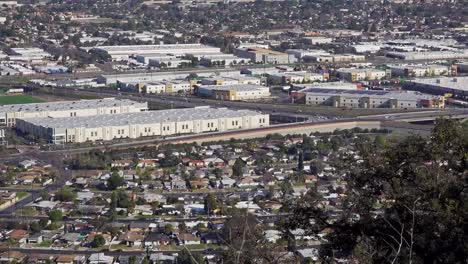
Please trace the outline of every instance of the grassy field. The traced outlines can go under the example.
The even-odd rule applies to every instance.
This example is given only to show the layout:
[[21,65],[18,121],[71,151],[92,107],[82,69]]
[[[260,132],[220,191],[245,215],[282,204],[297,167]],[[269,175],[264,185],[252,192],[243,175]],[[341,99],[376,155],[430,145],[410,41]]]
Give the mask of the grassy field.
[[4,96],[0,96],[0,105],[22,104],[31,103],[35,103],[44,102],[44,101],[38,98],[28,95],[6,95]]

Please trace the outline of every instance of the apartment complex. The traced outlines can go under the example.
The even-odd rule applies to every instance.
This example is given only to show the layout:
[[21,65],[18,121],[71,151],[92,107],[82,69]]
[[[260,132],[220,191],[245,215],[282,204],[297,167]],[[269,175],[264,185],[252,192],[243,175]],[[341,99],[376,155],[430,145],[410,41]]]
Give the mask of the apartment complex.
[[44,103],[22,104],[8,105],[0,106],[0,125],[15,126],[18,119],[29,118],[34,118],[39,119],[43,118],[78,117],[85,117],[101,115],[116,114],[140,112],[148,110],[147,102],[143,103],[124,99],[106,98],[104,99],[69,101],[51,102]]
[[340,79],[343,79],[351,82],[369,80],[380,80],[386,77],[387,73],[385,71],[369,68],[365,68],[361,69],[357,68],[342,68],[337,70],[337,74]]
[[238,84],[234,85],[201,85],[196,88],[196,94],[203,97],[208,97],[220,100],[227,100],[231,101],[242,100],[252,100],[268,98],[271,95],[268,87],[258,85],[248,84]]
[[254,111],[244,110],[231,110],[224,108],[197,107],[193,108],[153,111],[149,111],[134,113],[128,113],[116,115],[98,115],[87,117],[32,118],[20,119],[17,123],[17,129],[25,133],[29,133],[44,138],[50,142],[57,144],[72,142],[75,143],[112,140],[122,138],[130,138],[132,139],[149,136],[168,136],[197,133],[255,128],[261,127],[269,125],[269,116]]
[[444,97],[434,96],[411,92],[381,91],[346,90],[326,89],[311,89],[302,91],[305,95],[305,104],[310,105],[323,105],[337,107],[360,108],[440,108],[444,108]]
[[443,65],[405,65],[401,66],[389,66],[392,76],[413,77],[436,76],[444,75],[448,75],[451,71],[451,67]]

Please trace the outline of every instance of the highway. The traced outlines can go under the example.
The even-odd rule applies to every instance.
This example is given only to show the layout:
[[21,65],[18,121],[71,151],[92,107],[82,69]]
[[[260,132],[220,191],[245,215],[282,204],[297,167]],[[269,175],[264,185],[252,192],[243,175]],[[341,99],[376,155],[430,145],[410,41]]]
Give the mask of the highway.
[[55,91],[63,93],[73,93],[78,95],[122,98],[164,105],[170,108],[184,108],[209,105],[213,107],[227,107],[231,109],[249,109],[271,114],[287,114],[295,116],[316,116],[318,115],[333,118],[343,116],[357,116],[363,113],[367,113],[364,115],[380,115],[390,113],[396,114],[397,113],[408,114],[413,113],[438,111],[446,115],[450,115],[452,109],[442,109],[438,110],[430,109],[412,109],[408,110],[402,109],[387,109],[383,108],[369,109],[346,109],[326,107],[308,107],[298,104],[288,104],[276,102],[257,102],[235,101],[223,101],[192,96],[170,95],[153,95],[124,92],[120,92],[115,90],[105,89],[82,89],[60,88],[54,88]]

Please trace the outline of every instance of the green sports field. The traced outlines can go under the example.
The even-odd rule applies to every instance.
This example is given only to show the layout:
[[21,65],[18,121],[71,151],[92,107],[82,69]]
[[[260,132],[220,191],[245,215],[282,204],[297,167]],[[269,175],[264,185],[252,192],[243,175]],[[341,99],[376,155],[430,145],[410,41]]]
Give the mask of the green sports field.
[[28,95],[4,95],[0,96],[0,105],[20,104],[45,102],[44,101],[44,100]]

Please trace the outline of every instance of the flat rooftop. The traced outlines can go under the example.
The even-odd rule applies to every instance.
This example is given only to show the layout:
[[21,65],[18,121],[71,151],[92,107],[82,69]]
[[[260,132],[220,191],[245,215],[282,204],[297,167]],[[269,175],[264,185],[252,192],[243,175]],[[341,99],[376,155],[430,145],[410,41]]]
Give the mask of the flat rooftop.
[[350,73],[368,72],[386,72],[384,71],[372,68],[341,68],[337,70],[337,72]]
[[257,85],[251,84],[237,84],[233,85],[201,85],[200,87],[204,89],[215,90],[220,90],[227,91],[231,90],[240,91],[245,91],[260,90],[268,89],[268,87],[264,86]]
[[293,84],[294,87],[299,88],[303,88],[297,92],[301,92],[306,93],[309,92],[313,92],[317,90],[318,89],[342,89],[353,90],[357,90],[357,84],[344,82],[326,82],[322,83],[302,84]]
[[50,102],[40,103],[22,104],[6,105],[0,106],[0,113],[13,112],[33,112],[52,111],[56,111],[74,109],[92,109],[102,107],[127,106],[134,105],[138,105],[145,104],[134,101],[126,99],[106,98],[102,99],[85,100],[69,101]]
[[377,98],[394,99],[409,100],[426,99],[430,99],[439,98],[436,96],[429,95],[427,94],[423,94],[415,92],[405,91],[387,91],[365,90],[349,90],[327,89],[314,89],[307,93],[314,95],[321,96],[342,96],[358,98],[364,97]]
[[436,87],[453,89],[463,91],[468,91],[468,77],[441,77],[437,78],[417,78],[409,81],[412,83],[423,85],[428,85]]
[[259,115],[262,113],[248,110],[230,110],[226,108],[211,108],[207,106],[202,107],[188,108],[181,109],[163,110],[119,114],[117,115],[102,115],[86,117],[43,118],[29,118],[24,120],[35,125],[50,128],[72,128],[79,127],[94,128],[106,126],[125,126],[131,124],[148,124],[172,122],[178,122],[198,120],[206,120],[222,118],[235,118],[247,116]]
[[219,48],[201,44],[199,43],[193,44],[174,44],[152,45],[126,45],[104,46],[97,46],[93,48],[104,50],[110,52],[127,52],[147,50],[154,50],[156,54],[158,50],[168,50],[175,49],[173,50],[184,49],[214,49],[219,50]]

